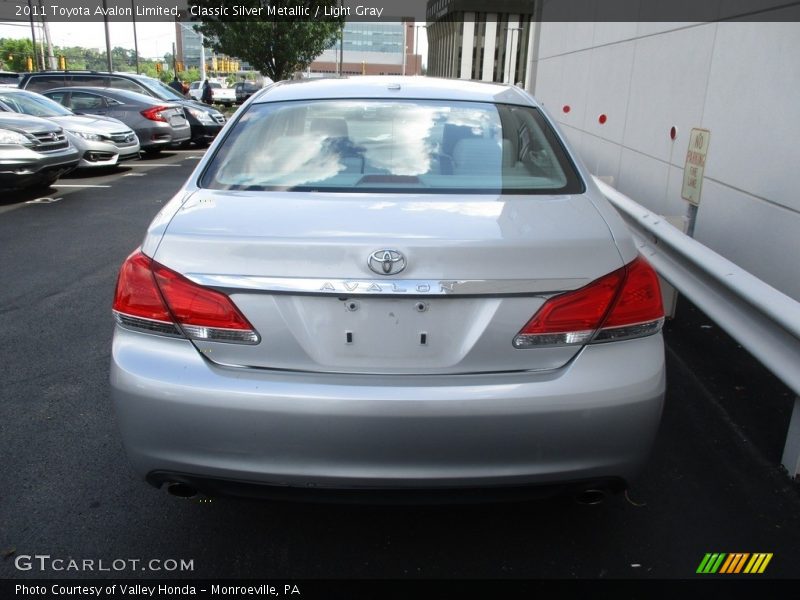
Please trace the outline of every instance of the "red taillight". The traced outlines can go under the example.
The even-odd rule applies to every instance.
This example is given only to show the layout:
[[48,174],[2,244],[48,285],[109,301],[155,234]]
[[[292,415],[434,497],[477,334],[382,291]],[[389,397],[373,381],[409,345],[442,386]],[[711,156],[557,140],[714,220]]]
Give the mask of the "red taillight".
[[619,287],[624,278],[625,271],[623,267],[575,291],[556,296],[547,301],[521,331],[520,334],[542,334],[587,331],[593,331],[598,328],[612,301],[618,293]]
[[227,295],[201,286],[192,282],[179,274],[159,264],[154,262],[153,271],[160,290],[177,322],[183,325],[241,330],[251,330],[252,326],[239,311]]
[[259,339],[253,327],[225,294],[196,284],[181,275],[154,261],[137,250],[125,262],[120,271],[113,308],[117,321],[127,327],[176,335],[183,333],[193,339],[255,343]]
[[638,257],[626,266],[604,276],[577,290],[556,296],[548,300],[515,337],[514,345],[519,348],[550,345],[583,344],[595,341],[611,341],[654,334],[662,327],[664,315],[658,278],[654,270],[644,258]]
[[664,315],[661,292],[657,274],[650,264],[644,258],[639,257],[627,265],[625,284],[609,315],[603,323],[603,329],[641,323],[662,318]]
[[146,119],[154,121],[167,122],[167,119],[163,112],[169,110],[169,106],[155,106],[141,111],[141,113]]

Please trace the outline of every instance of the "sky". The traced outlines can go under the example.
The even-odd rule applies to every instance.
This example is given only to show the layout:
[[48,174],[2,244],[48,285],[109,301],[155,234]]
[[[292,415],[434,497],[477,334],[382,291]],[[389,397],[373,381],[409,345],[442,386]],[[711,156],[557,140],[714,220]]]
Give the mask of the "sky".
[[[105,51],[104,26],[102,22],[56,22],[50,21],[50,29],[52,44],[59,46],[80,46]],[[137,33],[139,53],[142,57],[151,59],[160,57],[172,52],[172,45],[175,41],[174,23],[170,22],[154,22],[137,22]],[[112,49],[117,46],[134,49],[133,23],[112,23],[108,24]],[[30,38],[30,25],[26,22],[18,23],[0,22],[0,38]],[[424,65],[427,61],[427,38],[423,29],[419,33],[419,43]],[[37,42],[41,37],[40,28],[36,28]]]
[[[53,45],[62,46],[80,46],[105,51],[104,26],[102,22],[50,22],[50,31]],[[164,54],[172,51],[172,45],[175,41],[174,24],[169,22],[137,22],[137,35],[140,55],[146,58],[163,57]],[[109,23],[109,32],[112,47],[134,48],[133,25],[129,23]],[[0,22],[0,37],[26,38],[30,39],[30,27],[28,23],[12,24]],[[37,40],[41,38],[40,28],[36,28]]]

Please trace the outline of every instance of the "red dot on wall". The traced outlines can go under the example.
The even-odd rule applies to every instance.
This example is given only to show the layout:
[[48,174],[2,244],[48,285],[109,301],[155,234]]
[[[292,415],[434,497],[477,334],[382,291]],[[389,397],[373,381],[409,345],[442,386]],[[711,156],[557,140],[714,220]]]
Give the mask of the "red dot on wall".
[[675,140],[677,136],[677,130],[675,126],[672,126],[669,133],[671,141],[672,140]]
[[606,114],[602,114],[598,116],[598,121],[601,125],[606,123],[607,119],[607,115]]
[[568,113],[571,111],[571,107],[568,105],[564,105],[562,109],[564,113]]

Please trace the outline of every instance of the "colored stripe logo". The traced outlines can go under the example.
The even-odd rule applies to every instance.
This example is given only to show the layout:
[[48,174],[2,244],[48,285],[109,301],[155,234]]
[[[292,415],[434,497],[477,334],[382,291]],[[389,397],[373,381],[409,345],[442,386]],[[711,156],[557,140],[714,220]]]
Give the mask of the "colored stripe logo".
[[696,571],[699,574],[762,574],[773,557],[773,553],[706,553]]

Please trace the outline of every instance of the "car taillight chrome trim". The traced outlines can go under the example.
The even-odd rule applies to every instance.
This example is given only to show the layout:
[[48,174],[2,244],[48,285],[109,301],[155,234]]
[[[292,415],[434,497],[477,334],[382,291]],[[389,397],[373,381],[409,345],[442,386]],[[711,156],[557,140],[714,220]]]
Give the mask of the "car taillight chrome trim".
[[551,346],[582,345],[588,343],[595,333],[595,330],[585,330],[572,332],[541,334],[519,334],[514,338],[513,342],[514,348],[546,347]]
[[182,333],[174,323],[148,319],[141,317],[130,315],[114,310],[112,312],[117,323],[125,328],[174,337],[183,337]]
[[135,330],[146,333],[156,334],[174,337],[187,338],[200,341],[215,341],[242,344],[256,344],[260,342],[260,338],[254,330],[237,330],[187,325],[179,325],[169,322],[148,319],[130,315],[116,311],[112,311],[115,319],[118,324],[128,329]]
[[657,333],[662,329],[665,319],[663,318],[637,324],[614,327],[604,328],[599,331],[591,343],[599,343],[624,340],[648,336]]
[[183,324],[181,327],[188,338],[203,341],[217,341],[230,343],[247,344],[255,344],[259,343],[260,339],[257,333],[253,330],[240,330],[216,328]]

